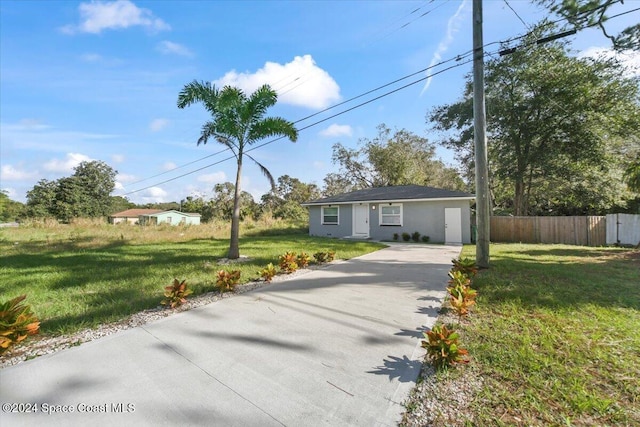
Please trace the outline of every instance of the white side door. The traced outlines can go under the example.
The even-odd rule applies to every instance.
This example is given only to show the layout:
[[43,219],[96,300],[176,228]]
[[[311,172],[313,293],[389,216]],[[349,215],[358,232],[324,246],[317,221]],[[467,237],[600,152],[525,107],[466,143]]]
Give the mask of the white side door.
[[353,235],[360,237],[369,237],[369,204],[353,204]]
[[445,208],[445,244],[453,244],[457,245],[462,244],[462,233],[461,212],[461,208]]

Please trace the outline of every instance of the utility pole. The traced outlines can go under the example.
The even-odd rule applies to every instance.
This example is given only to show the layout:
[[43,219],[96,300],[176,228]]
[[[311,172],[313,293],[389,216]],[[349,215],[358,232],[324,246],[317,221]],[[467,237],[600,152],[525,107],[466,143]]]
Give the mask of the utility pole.
[[490,220],[490,205],[488,181],[485,98],[484,85],[483,15],[482,10],[482,0],[473,0],[473,101],[474,123],[475,167],[477,235],[476,244],[476,264],[481,268],[489,268]]

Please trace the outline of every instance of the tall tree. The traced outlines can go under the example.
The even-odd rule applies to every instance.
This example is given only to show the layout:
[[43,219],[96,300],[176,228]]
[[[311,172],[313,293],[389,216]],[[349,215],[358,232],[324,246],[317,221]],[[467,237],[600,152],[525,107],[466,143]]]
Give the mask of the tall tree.
[[77,181],[78,185],[82,188],[81,195],[81,200],[82,206],[80,210],[82,215],[88,217],[98,217],[107,216],[112,213],[112,200],[110,196],[115,187],[115,179],[117,172],[103,161],[82,161],[74,170],[73,176]]
[[248,96],[239,88],[227,86],[219,90],[214,86],[204,82],[193,81],[185,86],[179,94],[177,104],[179,108],[184,108],[195,103],[202,103],[207,111],[211,114],[212,118],[203,125],[197,144],[206,144],[211,138],[229,148],[236,158],[237,167],[234,194],[234,202],[228,258],[233,259],[239,258],[239,230],[241,195],[241,176],[243,161],[245,156],[257,164],[261,171],[269,180],[273,188],[275,183],[271,173],[261,164],[246,152],[247,147],[265,138],[279,136],[286,137],[294,143],[297,139],[298,133],[293,123],[280,117],[265,117],[267,110],[277,103],[277,93],[266,84]]
[[[235,195],[236,193],[234,184],[230,182],[214,185],[214,192],[210,204],[213,208],[214,212],[213,214],[215,218],[225,220],[232,220],[235,204]],[[239,196],[240,198],[240,208],[239,219],[243,220],[248,217],[253,217],[256,210],[256,204],[251,194],[245,191],[241,191]]]
[[128,200],[128,198],[121,196],[111,196],[110,199],[111,212],[109,213],[114,213],[122,211],[133,208],[135,208],[136,205]]
[[607,28],[607,13],[612,6],[618,3],[624,3],[619,0],[536,0],[536,2],[546,7],[552,12],[561,16],[567,20],[567,24],[572,27],[597,26],[607,38],[611,40],[613,48],[618,51],[629,50],[640,50],[640,23],[632,25],[624,29],[618,34],[612,34]]
[[23,216],[25,206],[21,203],[10,199],[10,198],[6,190],[0,190],[0,223],[17,221],[21,217]]
[[325,179],[325,194],[333,192],[328,186],[348,188],[353,190],[372,187],[414,184],[431,186],[455,190],[464,189],[464,183],[455,169],[448,167],[435,156],[435,146],[426,139],[404,129],[397,130],[393,133],[386,125],[382,124],[377,127],[378,135],[372,139],[361,139],[359,149],[348,148],[339,143],[333,146],[333,162],[340,165],[340,172],[329,174]]
[[[622,202],[624,189],[620,177],[620,156],[629,146],[639,144],[637,130],[640,126],[639,90],[637,81],[623,76],[623,69],[613,60],[578,59],[568,55],[564,44],[554,43],[543,48],[533,47],[519,49],[509,55],[489,61],[486,66],[487,131],[492,192],[496,206],[516,215],[547,213],[596,213]],[[436,107],[426,116],[436,130],[447,132],[441,144],[454,150],[469,174],[473,172],[472,87],[468,80],[462,99],[456,103]]]
[[354,185],[351,181],[345,181],[342,175],[338,173],[333,172],[328,174],[323,178],[323,182],[322,197],[327,197],[349,192],[350,192],[356,189]]
[[27,197],[26,210],[27,216],[33,218],[55,217],[55,203],[57,182],[53,181],[49,181],[45,179],[41,179],[36,183],[32,189],[27,192],[26,199]]
[[275,217],[285,219],[304,222],[308,219],[308,213],[307,209],[303,208],[300,204],[320,197],[320,192],[316,184],[305,184],[297,178],[291,177],[288,175],[284,175],[278,178],[277,186],[268,193],[263,195],[261,201],[262,208],[271,212]]
[[33,217],[55,217],[62,220],[67,221],[75,217],[103,217],[112,213],[112,199],[110,195],[115,187],[115,177],[117,172],[105,163],[101,161],[82,162],[75,168],[72,176],[61,178],[55,181],[40,180],[27,194],[27,215]]

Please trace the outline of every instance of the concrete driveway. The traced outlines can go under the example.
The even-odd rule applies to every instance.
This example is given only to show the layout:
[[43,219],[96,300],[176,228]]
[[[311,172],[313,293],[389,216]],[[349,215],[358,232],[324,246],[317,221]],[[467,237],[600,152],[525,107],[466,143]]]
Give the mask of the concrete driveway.
[[[451,259],[459,255],[461,247],[409,244],[394,244],[385,249],[208,305],[47,356],[41,357],[0,371],[0,426],[144,425],[162,426],[185,425],[225,426],[396,426],[404,410],[402,405],[419,374],[423,352],[420,346],[421,331],[433,325],[443,298]],[[13,409],[20,411],[38,409],[36,413],[11,413]]]

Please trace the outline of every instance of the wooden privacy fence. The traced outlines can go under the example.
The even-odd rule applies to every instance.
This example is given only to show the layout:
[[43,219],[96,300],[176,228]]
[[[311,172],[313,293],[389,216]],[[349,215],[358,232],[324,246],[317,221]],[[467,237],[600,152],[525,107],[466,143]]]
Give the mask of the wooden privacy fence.
[[606,216],[574,216],[560,217],[556,216],[542,217],[510,217],[492,216],[490,224],[491,228],[490,238],[492,242],[509,242],[563,244],[590,246],[604,246],[606,242]]

